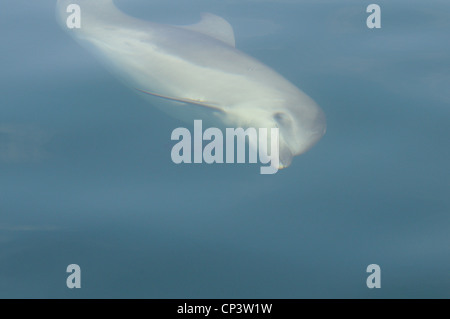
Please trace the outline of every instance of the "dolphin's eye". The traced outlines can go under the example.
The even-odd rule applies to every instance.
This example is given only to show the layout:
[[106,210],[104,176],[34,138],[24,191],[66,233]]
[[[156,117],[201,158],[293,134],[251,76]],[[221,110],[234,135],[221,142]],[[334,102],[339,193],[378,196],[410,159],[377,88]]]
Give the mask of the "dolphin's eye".
[[279,126],[286,126],[290,125],[290,118],[286,113],[278,112],[273,115],[274,120],[278,123]]

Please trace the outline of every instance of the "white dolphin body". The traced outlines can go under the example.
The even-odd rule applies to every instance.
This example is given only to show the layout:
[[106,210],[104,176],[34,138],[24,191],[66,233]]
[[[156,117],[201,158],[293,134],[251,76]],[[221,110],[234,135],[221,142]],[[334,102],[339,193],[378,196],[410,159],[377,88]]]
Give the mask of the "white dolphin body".
[[[289,167],[293,156],[303,153],[316,143],[325,133],[326,123],[324,114],[314,101],[292,84],[272,69],[235,48],[235,40],[232,26],[223,19],[211,14],[204,14],[200,23],[189,26],[174,26],[143,21],[126,15],[116,8],[112,0],[57,0],[57,17],[60,24],[67,31],[82,45],[90,50],[131,88],[139,90],[144,95],[151,99],[154,105],[176,117],[188,121],[202,119],[210,123],[228,127],[279,128],[279,168]],[[66,8],[71,4],[78,4],[81,9],[81,28],[68,29],[66,22],[70,15]],[[155,103],[154,99],[162,99],[166,101]]]

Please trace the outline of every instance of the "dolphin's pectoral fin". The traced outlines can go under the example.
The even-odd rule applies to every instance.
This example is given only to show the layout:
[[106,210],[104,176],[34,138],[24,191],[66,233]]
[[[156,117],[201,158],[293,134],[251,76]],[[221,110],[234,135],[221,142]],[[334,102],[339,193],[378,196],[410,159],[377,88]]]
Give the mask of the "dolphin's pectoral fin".
[[231,46],[235,47],[235,37],[233,29],[229,22],[222,18],[213,14],[209,13],[202,13],[202,19],[199,23],[187,26],[183,26],[183,28],[205,34],[226,43]]
[[171,97],[154,93],[139,89],[136,88],[137,91],[150,95],[164,99],[177,102],[190,104],[207,108],[212,109],[216,111],[224,112],[224,110],[220,107],[209,102],[197,100],[195,100],[187,98],[179,98]]

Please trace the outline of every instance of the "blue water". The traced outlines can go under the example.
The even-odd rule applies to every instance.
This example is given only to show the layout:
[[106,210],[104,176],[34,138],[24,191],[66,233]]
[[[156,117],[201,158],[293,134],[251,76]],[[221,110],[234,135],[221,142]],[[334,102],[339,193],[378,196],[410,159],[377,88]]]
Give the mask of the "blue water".
[[[151,21],[178,24],[195,23],[201,12],[211,12],[226,18],[235,28],[237,47],[277,70],[317,101],[327,115],[328,132],[310,152],[295,158],[291,167],[272,176],[259,176],[259,165],[175,165],[170,161],[171,130],[185,125],[156,110],[109,74],[96,59],[78,45],[55,24],[54,1],[3,0],[0,4],[1,73],[0,81],[0,298],[450,298],[450,1],[376,1],[382,8],[382,29],[370,30],[366,25],[368,1],[234,1],[212,0],[172,1],[116,0],[118,6],[128,14]],[[366,288],[366,266],[375,263],[381,266],[381,289]],[[80,264],[82,288],[71,290],[66,287],[67,265]]]

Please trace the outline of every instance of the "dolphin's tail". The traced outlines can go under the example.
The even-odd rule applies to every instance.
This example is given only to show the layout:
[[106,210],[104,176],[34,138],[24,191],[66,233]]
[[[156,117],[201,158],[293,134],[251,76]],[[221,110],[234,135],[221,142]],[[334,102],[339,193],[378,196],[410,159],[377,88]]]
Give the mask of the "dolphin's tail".
[[76,10],[73,5],[77,6],[79,10],[81,22],[81,28],[89,28],[101,25],[112,25],[118,22],[130,19],[134,20],[134,19],[121,12],[115,5],[113,0],[57,0],[56,9],[57,22],[65,29],[67,26],[67,20]]

